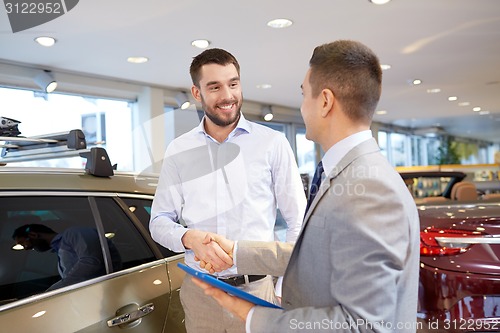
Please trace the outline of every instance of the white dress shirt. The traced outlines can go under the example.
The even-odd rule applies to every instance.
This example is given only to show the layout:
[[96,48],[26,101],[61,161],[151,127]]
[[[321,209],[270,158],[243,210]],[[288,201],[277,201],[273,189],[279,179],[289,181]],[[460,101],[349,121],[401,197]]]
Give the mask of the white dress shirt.
[[[181,238],[189,228],[217,233],[233,240],[250,240],[271,241],[275,239],[274,228],[276,217],[276,206],[280,209],[282,215],[287,224],[286,241],[295,241],[301,228],[306,202],[303,186],[294,156],[286,137],[281,133],[259,124],[248,121],[241,115],[237,126],[223,143],[219,143],[205,132],[203,119],[199,126],[173,140],[167,148],[152,208],[150,226],[151,235],[155,241],[175,252],[186,252],[185,257],[186,264],[198,270],[202,270],[194,259],[194,253],[183,246]],[[236,266],[222,272],[218,276],[228,277],[236,274]]]

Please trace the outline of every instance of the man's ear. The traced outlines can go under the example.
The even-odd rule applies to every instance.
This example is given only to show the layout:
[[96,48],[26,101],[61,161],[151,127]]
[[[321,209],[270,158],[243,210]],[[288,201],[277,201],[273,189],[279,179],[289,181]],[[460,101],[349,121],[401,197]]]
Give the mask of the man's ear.
[[200,90],[197,86],[193,84],[191,88],[191,93],[194,98],[199,102],[201,102],[201,94]]
[[320,99],[322,104],[322,108],[321,113],[322,117],[326,117],[329,113],[329,112],[333,110],[334,105],[336,101],[333,92],[329,89],[323,89],[320,94]]

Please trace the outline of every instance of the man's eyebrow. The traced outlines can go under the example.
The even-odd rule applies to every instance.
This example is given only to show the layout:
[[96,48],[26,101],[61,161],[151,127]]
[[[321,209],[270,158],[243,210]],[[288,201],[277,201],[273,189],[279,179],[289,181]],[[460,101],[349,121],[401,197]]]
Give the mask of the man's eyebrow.
[[[205,86],[209,86],[218,84],[222,84],[221,83],[220,81],[213,80],[215,81],[211,81],[207,82]],[[239,82],[241,77],[237,76],[232,78],[228,81],[230,82],[234,82],[238,81]]]
[[207,82],[205,86],[207,86],[219,84],[219,81],[211,81]]

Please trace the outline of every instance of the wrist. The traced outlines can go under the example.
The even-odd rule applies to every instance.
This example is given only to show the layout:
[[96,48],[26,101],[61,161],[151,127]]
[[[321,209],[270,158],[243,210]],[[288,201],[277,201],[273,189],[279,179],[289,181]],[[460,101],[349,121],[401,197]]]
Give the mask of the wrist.
[[187,230],[181,238],[181,241],[183,245],[186,249],[192,249],[193,240],[193,233],[196,231],[192,230]]

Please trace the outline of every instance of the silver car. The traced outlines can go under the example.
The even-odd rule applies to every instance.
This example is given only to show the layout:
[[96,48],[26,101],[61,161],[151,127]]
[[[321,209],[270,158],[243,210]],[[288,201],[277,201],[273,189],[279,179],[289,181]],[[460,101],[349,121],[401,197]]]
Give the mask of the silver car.
[[[124,329],[128,332],[185,332],[183,320],[184,315],[179,298],[179,290],[184,273],[175,265],[183,260],[183,255],[173,253],[157,244],[151,239],[148,229],[149,215],[157,181],[156,176],[112,172],[112,175],[100,174],[99,169],[91,162],[87,170],[60,169],[20,168],[0,166],[0,331],[5,332],[112,332]],[[59,234],[75,227],[93,229],[102,252],[103,271],[97,276],[85,276],[59,288],[50,288],[61,279],[59,254],[52,251],[26,251],[12,238],[15,230],[34,223],[47,226]],[[117,252],[119,260],[118,264],[113,255]],[[102,151],[91,151],[98,156]]]

